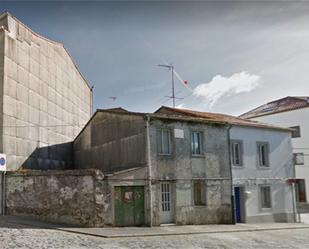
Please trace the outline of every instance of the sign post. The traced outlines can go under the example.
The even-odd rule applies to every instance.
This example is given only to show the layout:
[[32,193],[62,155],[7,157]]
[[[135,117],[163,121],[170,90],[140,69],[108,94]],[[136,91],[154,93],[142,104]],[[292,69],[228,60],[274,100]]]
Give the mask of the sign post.
[[4,154],[0,154],[0,163],[1,181],[1,214],[4,215],[5,215],[5,191],[6,193],[5,186],[5,174],[7,169],[6,168],[6,155]]

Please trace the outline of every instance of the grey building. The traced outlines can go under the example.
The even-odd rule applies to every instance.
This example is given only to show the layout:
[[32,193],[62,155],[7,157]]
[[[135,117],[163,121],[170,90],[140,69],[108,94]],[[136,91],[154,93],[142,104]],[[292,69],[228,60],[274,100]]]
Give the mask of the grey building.
[[90,118],[92,111],[92,93],[91,89],[62,43],[53,41],[36,33],[8,13],[2,13],[0,17],[0,125],[0,151],[7,155],[8,170],[15,170],[21,167],[35,169],[45,168],[52,169],[61,169],[72,165],[71,142]]
[[74,141],[74,162],[76,169],[100,169],[103,173],[105,178],[102,184],[106,184],[106,191],[103,196],[111,196],[103,202],[107,203],[104,216],[105,224],[116,225],[158,225],[166,223],[191,224],[233,223],[233,216],[231,196],[232,187],[228,148],[228,126],[226,122],[202,118],[188,117],[177,115],[165,114],[163,109],[154,114],[128,112],[122,109],[110,109],[108,110],[97,110],[91,119]]

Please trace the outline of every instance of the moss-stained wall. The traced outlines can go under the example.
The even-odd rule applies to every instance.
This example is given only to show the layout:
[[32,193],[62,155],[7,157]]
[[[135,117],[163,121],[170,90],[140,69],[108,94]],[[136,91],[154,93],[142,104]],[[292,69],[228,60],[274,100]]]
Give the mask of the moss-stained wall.
[[6,184],[6,214],[15,215],[29,216],[48,221],[86,226],[104,226],[106,220],[105,215],[110,202],[105,200],[106,185],[103,179],[103,175],[100,171],[90,170],[75,171],[33,171],[21,173],[14,172],[8,173]]

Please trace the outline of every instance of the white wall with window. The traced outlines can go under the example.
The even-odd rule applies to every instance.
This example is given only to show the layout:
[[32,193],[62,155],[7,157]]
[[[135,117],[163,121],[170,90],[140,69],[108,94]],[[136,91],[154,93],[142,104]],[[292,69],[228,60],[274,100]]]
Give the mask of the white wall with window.
[[231,158],[233,182],[234,186],[239,186],[243,188],[244,195],[243,197],[245,212],[245,222],[274,221],[293,221],[294,217],[293,208],[293,203],[292,186],[288,184],[288,178],[293,178],[293,157],[291,143],[290,133],[286,131],[240,126],[233,126],[230,130],[230,154]]
[[309,199],[309,128],[309,108],[301,108],[303,109],[298,109],[279,113],[258,117],[251,119],[258,121],[284,127],[289,127],[294,129],[294,132],[292,134],[292,147],[294,153],[303,153],[304,164],[295,163],[296,178],[304,180],[305,184],[304,189],[306,197],[301,199],[303,201],[307,200],[308,203]]

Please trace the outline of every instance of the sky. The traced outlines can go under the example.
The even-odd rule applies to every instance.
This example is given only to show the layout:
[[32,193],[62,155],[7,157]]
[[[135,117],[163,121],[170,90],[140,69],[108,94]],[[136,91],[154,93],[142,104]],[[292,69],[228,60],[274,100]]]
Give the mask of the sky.
[[175,91],[177,98],[176,107],[238,115],[267,102],[287,96],[309,96],[309,2],[275,1],[271,2],[219,1],[213,2],[175,1],[165,2],[161,1],[113,2],[52,2],[0,1],[0,11],[8,11],[37,32],[51,39],[62,42],[72,55],[90,85],[94,86],[94,108],[105,108],[122,107],[131,111],[144,112],[151,112],[163,105],[172,106],[172,100],[165,96],[171,96],[171,72],[163,68],[157,64],[172,64],[175,69]]

